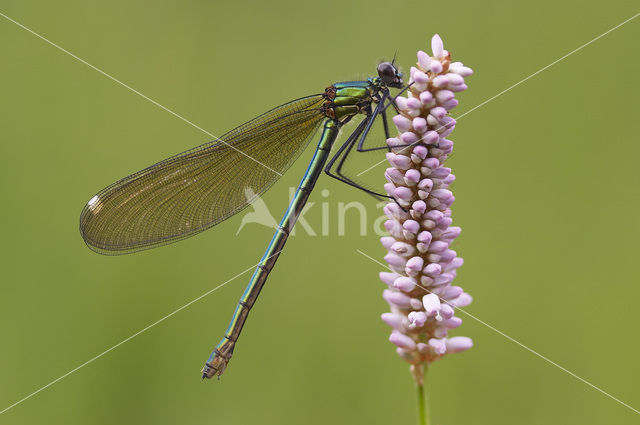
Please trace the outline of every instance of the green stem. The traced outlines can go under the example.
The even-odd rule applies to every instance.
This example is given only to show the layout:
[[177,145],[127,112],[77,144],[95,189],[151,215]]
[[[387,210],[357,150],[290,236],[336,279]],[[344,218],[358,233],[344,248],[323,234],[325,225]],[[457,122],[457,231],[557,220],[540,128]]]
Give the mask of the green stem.
[[426,366],[424,370],[424,375],[423,384],[417,384],[418,408],[418,412],[419,420],[418,425],[429,425],[428,397],[425,390],[427,371]]

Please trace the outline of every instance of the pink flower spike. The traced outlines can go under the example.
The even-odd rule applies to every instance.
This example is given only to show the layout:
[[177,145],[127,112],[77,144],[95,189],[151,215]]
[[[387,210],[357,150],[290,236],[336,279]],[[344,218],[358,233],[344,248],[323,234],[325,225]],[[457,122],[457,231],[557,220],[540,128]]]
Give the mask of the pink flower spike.
[[425,212],[427,207],[425,202],[421,200],[417,200],[419,201],[415,201],[412,205],[412,209],[418,213],[421,214]]
[[439,311],[440,307],[440,300],[438,296],[430,293],[424,296],[422,300],[425,310],[428,316],[433,316]]
[[446,239],[451,241],[458,237],[461,233],[461,228],[457,226],[451,226],[443,233],[443,238],[447,238]]
[[423,91],[425,92],[420,93],[419,97],[421,102],[426,105],[427,104],[428,104],[433,100],[433,96],[431,92],[427,91]]
[[432,239],[432,235],[429,231],[425,230],[425,231],[420,232],[417,237],[417,239],[419,242],[426,243],[430,243]]
[[454,92],[461,92],[467,89],[468,87],[464,84],[460,84],[462,85],[455,85],[450,87],[450,90]]
[[449,90],[441,90],[436,93],[436,98],[438,102],[445,102],[454,99],[455,96],[453,92]]
[[461,287],[457,286],[449,286],[445,291],[442,296],[444,299],[449,300],[457,298],[460,294],[462,294],[463,290]]
[[396,238],[392,238],[395,242],[387,249],[389,249],[400,255],[405,256],[410,256],[414,254],[415,250],[414,246],[405,242],[399,241],[395,241],[395,239]]
[[446,75],[440,75],[436,77],[435,77],[432,82],[433,86],[437,88],[441,88],[446,86],[450,83]]
[[419,171],[415,169],[410,169],[405,173],[404,178],[405,185],[406,184],[412,186],[416,185],[420,180],[421,175]]
[[429,353],[429,345],[424,343],[418,343],[417,346],[418,351],[421,353],[425,354]]
[[419,136],[415,133],[410,131],[406,131],[401,134],[400,137],[401,140],[404,144],[411,145],[415,143],[419,140]]
[[454,315],[454,309],[448,304],[445,303],[440,305],[440,312],[444,319],[446,320],[451,319]]
[[449,329],[454,329],[458,327],[462,324],[462,319],[459,318],[455,316],[445,320],[440,324],[443,326]]
[[433,333],[433,337],[438,339],[447,338],[449,329],[443,326],[442,327],[442,322],[439,322],[437,327],[434,329]]
[[389,203],[383,209],[385,213],[386,214],[392,216],[389,218],[404,219],[408,217],[407,213],[400,208],[396,203]]
[[[433,144],[439,140],[440,136],[438,132],[431,130],[430,130],[423,136],[423,140],[425,144],[429,145]],[[435,166],[436,168],[439,164],[438,159],[436,158],[427,158],[431,160],[435,160]]]
[[427,130],[427,120],[421,117],[417,117],[413,119],[412,125],[416,132],[423,133]]
[[418,189],[427,191],[431,191],[431,190],[433,187],[433,182],[431,179],[427,178],[423,179],[418,183]]
[[387,220],[383,223],[385,228],[391,235],[392,236],[397,239],[401,237],[402,237],[402,226],[395,220]]
[[408,109],[407,106],[407,98],[405,97],[400,96],[396,98],[395,97],[396,103],[399,109],[404,111]]
[[417,282],[412,278],[404,276],[400,276],[393,282],[393,286],[397,289],[403,292],[407,293],[412,291],[417,287]]
[[424,262],[423,258],[419,256],[414,256],[408,260],[406,266],[405,265],[407,274],[411,276],[412,275],[414,276],[421,272]]
[[463,77],[466,77],[472,75],[473,73],[472,69],[464,66],[460,63],[459,62],[455,63],[451,63],[450,68],[451,72],[455,73]]
[[422,302],[418,299],[414,298],[411,298],[410,301],[410,308],[414,310],[421,310],[423,307]]
[[438,178],[441,179],[446,177],[451,173],[451,169],[446,167],[439,167],[431,172],[430,177],[434,178]]
[[418,327],[422,327],[425,323],[427,320],[427,316],[424,312],[420,311],[413,311],[415,312],[410,312],[408,315],[408,319],[410,323],[409,327],[412,328]]
[[[394,204],[390,203],[389,203],[383,207],[383,211],[387,217],[391,218],[395,218],[396,216],[396,211],[394,207],[393,208]],[[393,186],[393,184],[389,184],[392,186]]]
[[393,286],[395,280],[401,276],[396,273],[386,272],[381,272],[380,271],[379,276],[382,282],[383,282],[389,286]]
[[395,186],[393,183],[388,183],[383,186],[386,192],[391,196],[395,195],[394,194]]
[[445,341],[441,340],[442,339],[431,338],[428,342],[429,347],[433,350],[435,354],[440,355],[444,355],[447,351],[447,347]]
[[403,327],[403,316],[399,314],[386,312],[381,315],[381,319],[388,325],[392,328],[397,330],[401,330]]
[[437,223],[438,222],[444,219],[444,215],[441,211],[435,210],[429,210],[424,216],[432,220]]
[[392,198],[382,209],[388,219],[383,224],[389,235],[380,239],[386,251],[385,259],[391,272],[380,272],[380,279],[388,286],[382,293],[391,311],[381,317],[393,330],[389,339],[396,345],[396,353],[411,365],[411,371],[418,385],[422,385],[421,370],[447,353],[459,352],[472,346],[471,340],[464,337],[449,338],[448,333],[461,325],[462,320],[455,316],[456,308],[461,308],[471,303],[471,296],[452,283],[463,261],[450,246],[460,234],[460,227],[452,225],[452,207],[455,197],[449,186],[456,179],[450,168],[444,165],[454,148],[454,143],[449,138],[456,125],[456,120],[449,115],[451,110],[459,105],[455,94],[466,89],[465,78],[473,72],[461,62],[451,62],[451,56],[438,35],[433,35],[432,43],[433,58],[423,51],[418,52],[418,63],[408,71],[411,88],[395,99],[401,114],[392,119],[398,130],[397,135],[386,139],[390,152],[385,154],[390,165],[384,173],[385,180],[384,189]]
[[446,269],[449,270],[453,270],[458,268],[461,267],[464,262],[463,258],[459,257],[457,257],[453,259],[451,263],[447,265]]
[[436,189],[431,192],[432,196],[439,199],[444,200],[449,198],[452,196],[452,192],[450,190],[446,189]]
[[441,260],[446,263],[447,263],[451,261],[455,258],[457,254],[455,250],[448,249],[441,253],[440,252]]
[[450,134],[451,134],[455,127],[455,123],[453,126],[443,126],[438,129],[442,138],[446,137]]
[[444,55],[443,42],[439,35],[435,34],[432,38],[431,42],[431,46],[434,58],[442,58]]
[[447,112],[445,108],[438,106],[439,107],[435,107],[430,110],[430,114],[439,120],[441,120],[446,116]]
[[407,308],[410,306],[410,302],[411,298],[407,295],[401,292],[389,290],[385,290],[383,293],[383,298],[390,304],[392,304],[400,308]]
[[[438,146],[440,149],[447,149],[452,150],[454,144],[452,140],[447,139],[443,137],[441,137],[439,141]],[[449,176],[451,176],[450,172],[445,178]],[[451,178],[455,178],[455,176]]]
[[385,260],[390,266],[398,268],[404,268],[406,264],[406,260],[400,256],[392,252],[388,252],[387,254],[384,258]]
[[457,85],[464,84],[464,78],[461,76],[457,74],[453,73],[448,73],[447,76],[450,85]]
[[422,105],[420,101],[416,98],[408,98],[407,102],[407,106],[412,109],[420,109]]
[[437,74],[441,73],[443,69],[442,64],[438,61],[432,61],[431,63],[430,70],[432,73]]
[[417,55],[418,63],[424,70],[428,70],[430,65],[432,61],[428,54],[423,51],[418,51]]
[[391,183],[393,183],[397,185],[400,185],[404,183],[404,173],[398,169],[392,167],[387,169],[385,175]]
[[464,307],[469,305],[472,301],[472,297],[468,294],[463,292],[463,293],[453,300],[449,302],[454,306],[457,307]]
[[442,229],[443,230],[445,230],[451,225],[452,221],[451,217],[447,216],[444,216],[444,213],[438,223],[438,227]]
[[403,146],[404,144],[400,139],[396,137],[391,137],[393,138],[388,138],[386,141],[387,145],[392,148],[399,146]]
[[413,196],[413,191],[409,188],[402,186],[395,188],[394,192],[393,190],[393,195],[399,199],[401,199],[407,201],[411,200]]
[[414,234],[417,234],[420,228],[420,224],[417,221],[413,220],[407,220],[402,224],[403,228],[410,232]]
[[471,339],[467,337],[457,336],[459,337],[453,337],[445,340],[446,348],[447,352],[455,353],[467,350],[473,346],[473,343]]
[[441,275],[436,277],[433,282],[434,286],[441,286],[450,284],[453,279],[453,275],[450,273],[442,273]]
[[425,85],[429,82],[429,77],[423,72],[419,70],[416,70],[416,71],[412,73],[412,78],[416,84],[417,85]]
[[409,157],[402,155],[397,155],[393,153],[389,152],[386,156],[388,160],[392,165],[401,170],[407,170],[411,165],[411,161]]
[[433,283],[433,279],[431,277],[424,275],[420,278],[421,285],[426,288],[426,287],[430,287]]
[[457,99],[451,99],[441,103],[442,107],[443,107],[448,111],[449,111],[455,108],[459,103]]
[[396,242],[394,237],[389,236],[385,236],[380,238],[381,244],[382,244],[384,248],[388,249]]
[[447,249],[449,245],[445,242],[438,240],[431,242],[431,244],[429,250],[431,252],[437,253],[441,253]]
[[[436,158],[430,157],[432,158],[427,158],[423,163],[423,165],[432,169],[432,170],[440,166],[440,161]],[[426,137],[430,134],[435,134],[436,141],[439,137],[439,135],[435,131],[433,132],[429,132],[424,136]],[[425,139],[425,143],[429,143],[426,141]]]
[[438,276],[442,271],[442,266],[441,268],[440,264],[435,263],[431,263],[426,266],[423,271],[426,275],[428,275],[432,277]]
[[424,160],[426,158],[428,154],[428,150],[425,146],[421,145],[416,145],[413,149],[413,154]]
[[410,130],[412,125],[412,121],[402,115],[395,115],[392,119],[394,123],[399,130],[403,132]]
[[389,337],[389,341],[396,345],[397,347],[413,351],[417,348],[415,342],[408,336],[403,334],[398,331],[394,330]]

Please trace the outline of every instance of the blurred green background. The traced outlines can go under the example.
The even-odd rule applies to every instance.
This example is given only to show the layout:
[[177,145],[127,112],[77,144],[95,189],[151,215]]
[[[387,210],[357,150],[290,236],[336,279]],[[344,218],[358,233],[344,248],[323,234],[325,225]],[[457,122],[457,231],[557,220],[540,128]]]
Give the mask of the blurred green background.
[[[457,150],[449,162],[456,175],[454,221],[464,229],[454,248],[467,260],[457,280],[475,297],[468,312],[633,406],[640,409],[638,318],[639,188],[638,51],[640,19],[627,24],[464,117],[453,134]],[[115,180],[170,155],[207,141],[209,137],[22,29],[0,17],[0,174],[2,237],[0,241],[0,411],[259,261],[272,230],[250,223],[236,236],[243,213],[196,237],[158,249],[120,257],[99,256],[86,248],[77,229],[80,209],[95,192]],[[0,11],[216,135],[278,104],[322,89],[332,82],[370,77],[378,60],[397,54],[399,64],[408,70],[418,49],[429,49],[432,33],[439,33],[454,57],[476,70],[453,115],[462,114],[638,12],[635,1],[437,2],[377,1],[270,2],[142,1],[3,1]],[[415,420],[415,396],[407,366],[396,356],[379,315],[387,309],[377,274],[382,268],[356,252],[357,248],[378,259],[385,255],[372,231],[361,237],[355,209],[348,218],[346,236],[336,235],[337,203],[357,201],[367,205],[370,222],[380,214],[373,198],[323,176],[306,219],[316,229],[320,227],[322,202],[329,203],[330,235],[310,236],[300,229],[287,246],[247,324],[230,366],[219,382],[201,381],[198,371],[223,332],[250,274],[244,275],[1,415],[0,424],[249,424],[412,424]],[[431,367],[429,383],[433,424],[638,424],[638,415],[465,315],[457,335],[472,336],[476,346],[467,353],[450,356]],[[278,220],[311,155],[310,149],[263,199]]]

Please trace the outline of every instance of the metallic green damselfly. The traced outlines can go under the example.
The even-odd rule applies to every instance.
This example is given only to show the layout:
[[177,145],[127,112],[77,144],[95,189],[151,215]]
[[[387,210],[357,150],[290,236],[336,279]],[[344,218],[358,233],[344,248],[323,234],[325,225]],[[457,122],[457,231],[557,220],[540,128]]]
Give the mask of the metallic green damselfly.
[[[345,160],[355,145],[357,152],[384,149],[380,147],[367,148],[364,143],[376,117],[381,116],[387,138],[389,134],[385,109],[394,103],[388,88],[402,88],[402,76],[392,62],[381,62],[377,68],[378,76],[362,81],[334,83],[321,94],[304,97],[279,106],[230,131],[218,139],[171,157],[113,183],[96,194],[83,209],[80,218],[80,231],[88,247],[101,254],[114,255],[129,253],[170,243],[192,236],[217,224],[242,210],[271,186],[304,150],[321,124],[321,136],[311,161],[277,229],[236,308],[229,326],[223,338],[213,351],[202,371],[202,378],[211,378],[224,372],[250,310],[254,304],[317,180],[323,170],[330,176],[374,195],[380,195],[360,185],[345,175],[342,170]],[[365,116],[332,157],[330,152],[341,127],[357,115]],[[246,199],[247,188],[256,196]]]

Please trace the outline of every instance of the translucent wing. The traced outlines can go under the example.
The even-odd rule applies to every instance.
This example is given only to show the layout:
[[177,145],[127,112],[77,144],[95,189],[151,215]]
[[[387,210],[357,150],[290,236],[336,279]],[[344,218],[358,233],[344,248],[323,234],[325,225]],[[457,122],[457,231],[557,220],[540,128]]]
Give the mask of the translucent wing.
[[80,218],[80,231],[87,245],[96,252],[111,255],[123,254],[174,242],[194,235],[236,214],[271,186],[302,152],[325,117],[320,108],[323,102],[321,94],[296,100],[278,107],[228,132],[217,141],[209,142],[160,162],[122,179],[105,188],[92,198],[83,209]]

